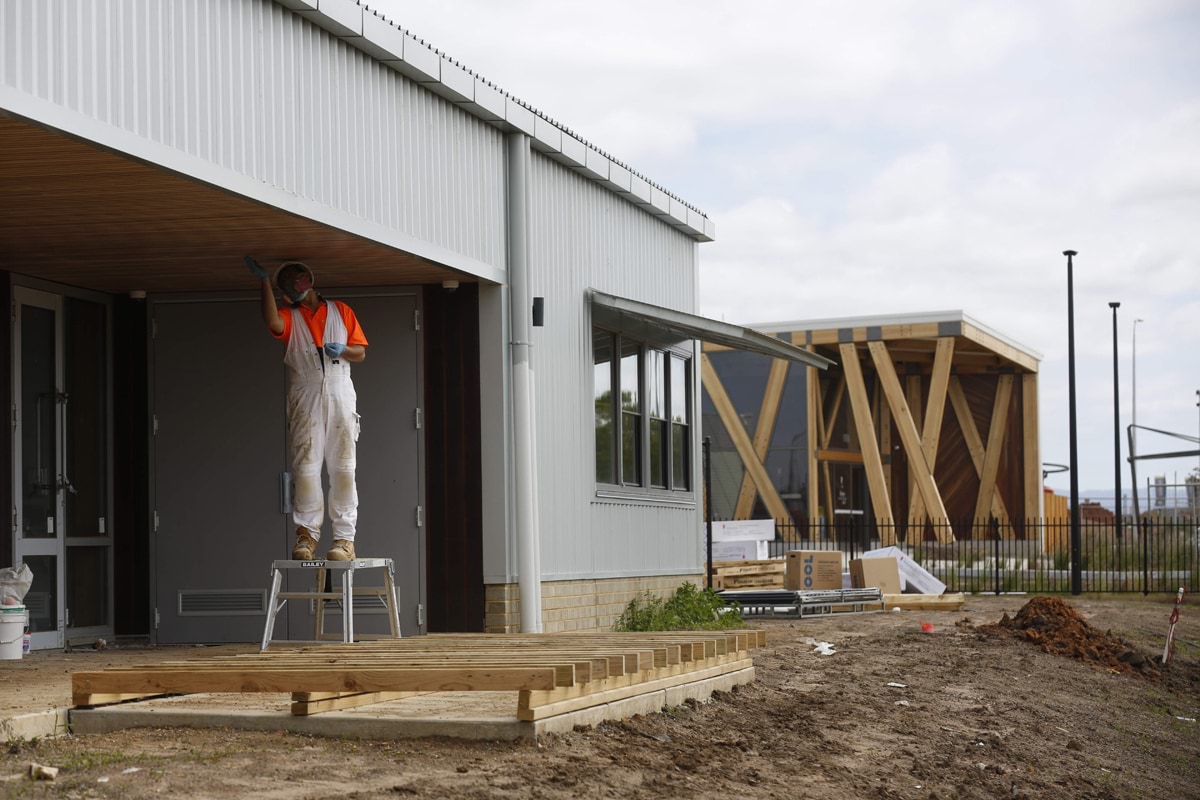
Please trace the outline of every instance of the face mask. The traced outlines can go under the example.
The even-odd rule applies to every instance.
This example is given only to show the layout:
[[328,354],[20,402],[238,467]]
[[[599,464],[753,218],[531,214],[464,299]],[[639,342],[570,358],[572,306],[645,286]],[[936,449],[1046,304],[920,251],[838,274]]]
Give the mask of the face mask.
[[303,301],[312,290],[313,282],[311,276],[306,273],[300,275],[285,292],[290,301],[294,303]]

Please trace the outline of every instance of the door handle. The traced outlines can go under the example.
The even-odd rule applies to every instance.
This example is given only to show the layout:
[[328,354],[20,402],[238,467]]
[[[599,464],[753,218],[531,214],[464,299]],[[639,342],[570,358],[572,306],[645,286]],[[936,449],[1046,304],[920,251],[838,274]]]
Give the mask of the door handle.
[[291,513],[293,509],[292,491],[293,489],[292,478],[289,472],[280,472],[280,514],[286,514]]

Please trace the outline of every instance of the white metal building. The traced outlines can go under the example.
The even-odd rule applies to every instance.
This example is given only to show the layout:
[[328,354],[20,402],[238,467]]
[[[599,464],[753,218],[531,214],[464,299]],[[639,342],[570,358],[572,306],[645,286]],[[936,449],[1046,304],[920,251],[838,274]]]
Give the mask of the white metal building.
[[[360,553],[398,560],[404,630],[577,630],[607,625],[636,590],[668,588],[701,571],[696,338],[799,360],[813,357],[775,339],[696,317],[697,245],[716,235],[704,214],[354,0],[90,0],[6,0],[0,9],[0,285],[13,309],[9,341],[0,350],[0,389],[12,399],[13,435],[0,452],[0,490],[12,506],[13,524],[0,529],[0,562],[26,561],[37,575],[29,599],[37,647],[108,634],[148,634],[156,641],[250,641],[261,633],[268,563],[291,543],[281,350],[263,330],[243,254],[271,263],[300,258],[315,269],[319,289],[354,306],[371,344],[355,375],[364,432],[359,449]],[[533,298],[544,298],[545,327],[531,326]],[[308,615],[291,608],[290,631],[308,630]]]

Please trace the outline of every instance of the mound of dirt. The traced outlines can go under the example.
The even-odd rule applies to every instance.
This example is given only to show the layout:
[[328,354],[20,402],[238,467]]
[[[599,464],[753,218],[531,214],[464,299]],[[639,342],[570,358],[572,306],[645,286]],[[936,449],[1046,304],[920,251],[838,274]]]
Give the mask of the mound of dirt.
[[979,630],[995,635],[1009,635],[1033,643],[1045,652],[1055,655],[1068,656],[1111,672],[1157,678],[1160,672],[1154,661],[1109,632],[1102,632],[1092,627],[1072,606],[1061,599],[1052,597],[1034,597],[1011,619],[1006,612],[997,624],[980,626]]

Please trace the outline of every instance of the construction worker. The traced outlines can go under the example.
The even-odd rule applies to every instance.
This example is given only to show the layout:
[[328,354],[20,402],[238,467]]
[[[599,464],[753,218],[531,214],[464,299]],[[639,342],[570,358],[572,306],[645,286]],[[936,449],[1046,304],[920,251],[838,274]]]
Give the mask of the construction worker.
[[292,514],[297,527],[292,559],[301,560],[313,559],[324,516],[321,475],[322,460],[327,466],[330,483],[328,502],[333,541],[325,557],[329,560],[352,560],[355,556],[354,545],[358,500],[355,478],[356,444],[361,430],[349,363],[365,361],[367,340],[352,310],[341,301],[327,301],[314,291],[314,274],[305,264],[293,261],[283,263],[276,272],[274,284],[285,297],[289,307],[278,308],[268,272],[249,255],[245,261],[261,285],[261,313],[269,332],[286,345],[284,360],[288,375],[287,420],[295,489]]

